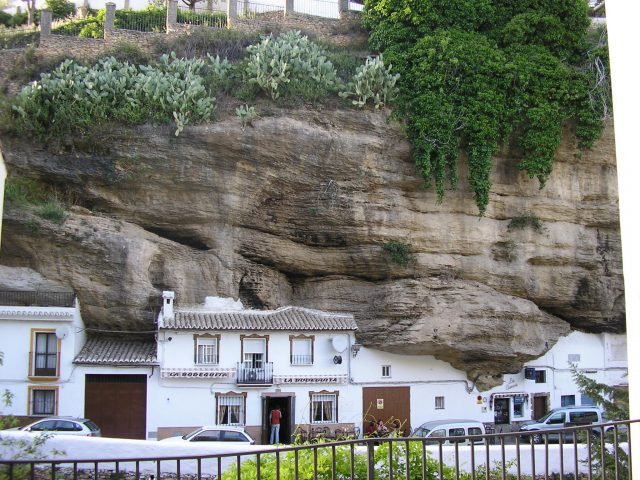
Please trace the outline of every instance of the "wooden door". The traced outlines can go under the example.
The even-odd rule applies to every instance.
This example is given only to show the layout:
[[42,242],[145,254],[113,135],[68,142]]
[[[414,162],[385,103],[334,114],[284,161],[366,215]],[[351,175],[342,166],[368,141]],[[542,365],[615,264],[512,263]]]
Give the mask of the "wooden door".
[[147,394],[146,375],[86,375],[85,382],[85,417],[95,422],[101,429],[103,436],[112,437],[138,439],[146,439],[146,406]]
[[533,398],[534,402],[534,406],[533,419],[538,420],[548,412],[547,405],[547,401],[548,397],[544,396],[536,396]]
[[363,420],[362,431],[365,431],[369,421],[374,421],[383,420],[389,428],[396,420],[400,422],[402,432],[407,435],[411,432],[410,417],[410,387],[363,387]]

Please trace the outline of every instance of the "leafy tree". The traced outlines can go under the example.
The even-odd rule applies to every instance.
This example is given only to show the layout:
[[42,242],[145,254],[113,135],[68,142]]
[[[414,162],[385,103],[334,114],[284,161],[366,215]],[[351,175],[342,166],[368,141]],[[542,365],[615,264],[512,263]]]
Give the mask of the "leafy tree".
[[[587,6],[584,0],[435,0],[365,0],[364,24],[370,32],[369,42],[373,49],[384,53],[386,63],[393,65],[393,72],[400,74],[398,113],[407,120],[408,133],[413,145],[413,155],[427,185],[434,185],[439,200],[443,199],[446,188],[456,189],[459,159],[466,157],[469,173],[469,183],[481,216],[486,211],[491,190],[492,158],[501,146],[510,143],[521,153],[519,168],[539,180],[541,189],[550,175],[564,124],[571,121],[584,146],[588,146],[599,136],[606,114],[600,100],[594,98],[592,62],[607,65],[606,53],[589,44]],[[597,85],[607,90],[608,78]]]
[[[605,417],[609,420],[623,420],[629,418],[629,398],[627,388],[613,387],[596,381],[579,372],[575,364],[571,364],[572,375],[581,393],[588,396],[604,409]],[[614,431],[605,433],[604,439],[597,435],[590,435],[589,441],[591,445],[591,463],[595,470],[595,477],[627,479],[631,478],[629,470],[629,460],[627,452],[619,444],[615,453],[614,447],[601,449],[601,443],[614,444]],[[621,428],[618,432],[618,442],[628,441],[628,430]]]
[[76,7],[74,3],[66,0],[46,0],[46,4],[47,8],[52,12],[52,17],[55,19],[59,19],[66,18],[72,16],[76,13]]

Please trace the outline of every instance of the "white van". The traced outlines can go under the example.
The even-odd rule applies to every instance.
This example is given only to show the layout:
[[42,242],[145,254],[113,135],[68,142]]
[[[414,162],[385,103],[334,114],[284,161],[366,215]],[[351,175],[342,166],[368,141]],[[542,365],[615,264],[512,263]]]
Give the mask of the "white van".
[[486,434],[484,426],[481,422],[472,420],[436,420],[424,423],[413,431],[412,436],[434,439],[425,443],[430,444],[439,444],[438,438],[451,437],[466,437],[459,440],[449,439],[441,443],[444,445],[452,445],[455,443],[469,445],[472,440],[474,444],[485,444],[484,438],[470,439],[470,436]]

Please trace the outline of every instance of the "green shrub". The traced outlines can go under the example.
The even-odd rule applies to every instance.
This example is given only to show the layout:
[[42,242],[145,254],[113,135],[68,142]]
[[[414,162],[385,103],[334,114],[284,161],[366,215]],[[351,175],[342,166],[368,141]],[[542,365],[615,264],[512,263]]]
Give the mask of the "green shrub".
[[116,10],[114,28],[148,32],[166,32],[166,8],[153,5],[148,5],[144,10],[133,10],[129,9],[123,10]]
[[376,109],[384,106],[397,95],[397,90],[395,86],[400,74],[391,74],[391,66],[385,67],[382,55],[379,56],[367,58],[366,63],[358,68],[351,82],[344,86],[338,94],[343,98],[356,97],[352,102],[353,105],[363,108],[370,99]]
[[508,225],[508,230],[521,230],[528,227],[539,233],[545,233],[545,228],[541,220],[536,216],[530,213],[526,213],[523,215],[512,218]]
[[411,246],[405,243],[397,241],[389,241],[382,246],[383,250],[388,254],[392,262],[402,266],[406,266],[415,260],[415,256],[412,251]]
[[215,98],[210,95],[206,87],[207,68],[218,71],[222,68],[217,60],[179,59],[174,54],[163,56],[156,66],[137,66],[120,62],[113,58],[102,59],[90,67],[80,65],[70,60],[66,60],[50,74],[43,74],[41,80],[25,87],[16,98],[12,105],[16,131],[43,138],[58,137],[74,132],[86,132],[93,126],[114,119],[123,120],[129,123],[138,123],[148,120],[166,122],[172,119],[176,125],[177,136],[188,123],[211,120],[215,107]]
[[513,143],[523,153],[519,167],[543,186],[551,171],[564,124],[573,123],[581,144],[587,146],[598,136],[608,112],[601,101],[593,101],[593,84],[608,84],[608,77],[599,74],[608,69],[603,46],[595,50],[589,46],[587,4],[581,0],[558,2],[543,0],[534,4],[526,0],[495,2],[491,0],[426,0],[419,2],[408,0],[365,0],[364,24],[370,31],[370,47],[384,54],[385,60],[393,65],[393,72],[401,75],[399,82],[398,114],[407,119],[407,131],[413,146],[413,157],[428,187],[434,184],[439,200],[443,199],[446,188],[456,188],[459,159],[467,158],[470,184],[480,215],[484,215],[489,199],[493,156],[501,145]]
[[149,64],[152,60],[152,56],[146,51],[136,44],[128,41],[120,41],[107,50],[102,57],[114,57],[117,61],[122,63],[127,62],[130,64],[137,65]]
[[249,106],[245,104],[235,109],[236,116],[238,117],[241,123],[243,131],[247,125],[251,125],[253,120],[257,118],[257,114],[254,106]]
[[260,43],[247,47],[249,57],[245,71],[247,81],[256,85],[273,99],[283,96],[303,95],[307,99],[314,100],[334,89],[338,80],[335,68],[327,58],[326,52],[319,46],[297,31],[290,31],[275,38],[271,35],[262,38]]

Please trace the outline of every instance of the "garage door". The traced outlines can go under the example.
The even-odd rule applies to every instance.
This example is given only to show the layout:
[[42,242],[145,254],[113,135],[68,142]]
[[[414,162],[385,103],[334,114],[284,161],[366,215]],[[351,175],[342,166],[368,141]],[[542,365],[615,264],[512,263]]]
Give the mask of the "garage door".
[[86,375],[85,382],[85,416],[93,421],[101,428],[103,436],[136,439],[146,439],[146,421],[147,379],[146,375]]
[[370,420],[376,421],[381,419],[389,426],[394,420],[399,420],[403,428],[404,433],[410,433],[410,387],[367,387],[363,388],[363,431],[365,431]]

